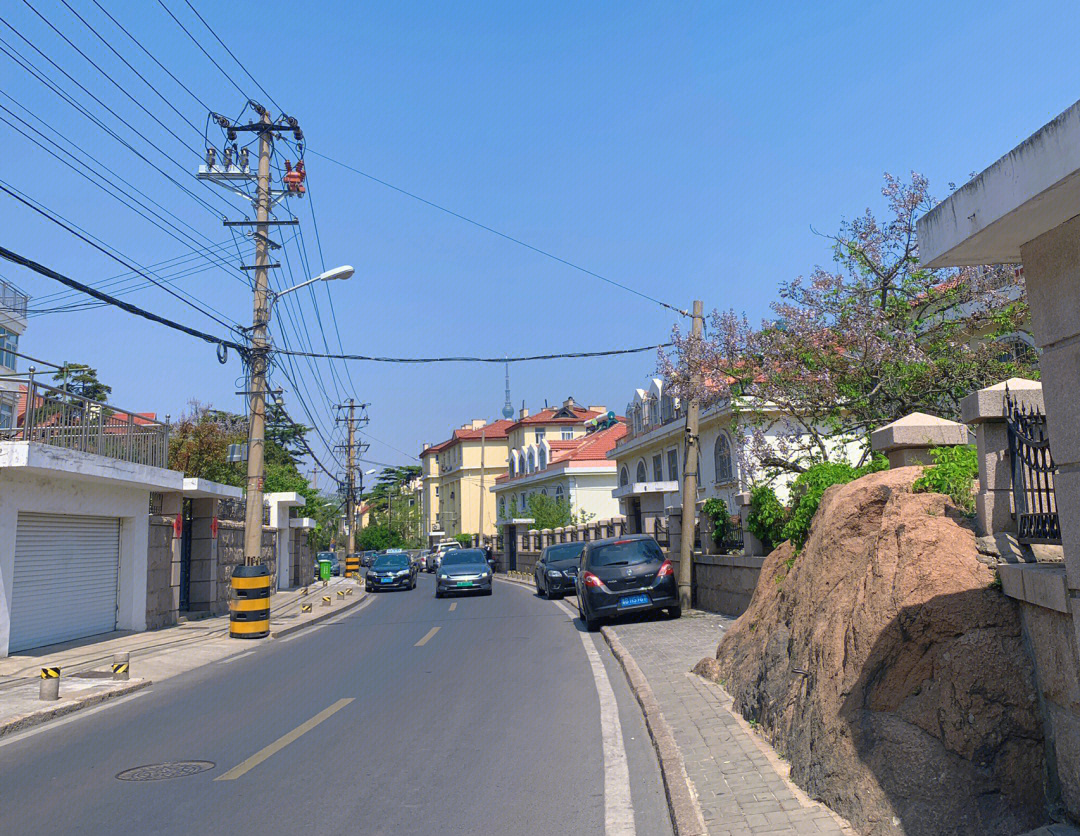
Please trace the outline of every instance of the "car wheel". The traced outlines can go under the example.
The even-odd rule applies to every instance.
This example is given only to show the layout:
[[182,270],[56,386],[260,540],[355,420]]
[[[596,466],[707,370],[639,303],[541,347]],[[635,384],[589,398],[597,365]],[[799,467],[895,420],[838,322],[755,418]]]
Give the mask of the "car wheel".
[[443,592],[437,586],[435,592],[435,596],[438,600],[439,599],[443,597]]
[[482,593],[486,596],[491,596],[493,592],[493,588],[489,588]]
[[586,627],[589,632],[595,632],[599,630],[601,625],[600,619],[594,617],[585,610],[583,617],[585,621]]
[[681,605],[677,605],[667,609],[667,614],[669,618],[673,620],[681,618],[682,613],[682,609]]

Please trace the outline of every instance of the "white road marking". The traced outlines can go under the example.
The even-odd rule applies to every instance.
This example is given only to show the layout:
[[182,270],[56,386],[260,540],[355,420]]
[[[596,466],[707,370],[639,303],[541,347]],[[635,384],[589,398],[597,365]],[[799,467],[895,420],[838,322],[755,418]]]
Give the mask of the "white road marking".
[[236,655],[219,660],[218,664],[227,664],[242,658],[253,655],[257,651],[253,649]]
[[452,612],[456,609],[457,605],[457,602],[451,602],[449,606],[449,611]]
[[628,761],[615,694],[600,656],[594,645],[590,634],[581,631],[580,637],[592,670],[599,698],[604,769],[605,831],[606,836],[635,836],[636,832],[630,788]]
[[62,726],[143,696],[150,692],[146,689],[114,700],[110,700],[93,708],[79,710],[59,719],[50,721],[39,726],[0,739],[0,748],[23,739],[45,732],[53,730]]
[[435,626],[428,631],[414,646],[418,647],[423,646],[437,633],[440,628],[439,626]]

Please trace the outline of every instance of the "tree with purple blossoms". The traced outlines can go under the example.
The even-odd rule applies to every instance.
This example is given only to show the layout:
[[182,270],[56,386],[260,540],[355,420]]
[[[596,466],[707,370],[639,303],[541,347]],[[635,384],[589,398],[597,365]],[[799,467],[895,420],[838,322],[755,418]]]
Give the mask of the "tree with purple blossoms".
[[[957,419],[960,400],[971,391],[1012,376],[1037,377],[1036,356],[1005,356],[993,337],[1018,331],[1028,316],[1022,280],[1010,265],[938,270],[920,265],[915,230],[916,219],[933,205],[925,178],[913,172],[908,182],[887,174],[883,191],[888,215],[881,221],[868,209],[829,238],[833,263],[780,285],[779,300],[771,305],[773,316],[756,327],[733,311],[713,311],[700,341],[675,328],[672,351],[659,353],[659,369],[674,395],[699,398],[704,406],[728,399],[752,440],[742,452],[744,472],[767,478],[782,473],[800,473],[813,463],[854,458],[859,465],[869,456],[869,432],[916,410]],[[702,385],[692,386],[692,371],[700,369]]]

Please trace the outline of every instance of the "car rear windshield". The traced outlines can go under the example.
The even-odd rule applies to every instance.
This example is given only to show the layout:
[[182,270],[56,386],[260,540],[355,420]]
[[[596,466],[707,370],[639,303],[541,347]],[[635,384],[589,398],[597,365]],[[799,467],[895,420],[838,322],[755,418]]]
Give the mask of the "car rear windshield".
[[482,551],[476,550],[457,550],[446,552],[441,564],[445,567],[460,565],[482,564],[486,566],[486,560]]
[[588,563],[589,567],[599,567],[617,565],[636,565],[656,561],[662,561],[664,556],[657,544],[650,539],[616,541],[610,544],[594,546],[589,552]]
[[407,557],[395,554],[381,557],[375,561],[373,568],[378,570],[391,569],[407,569],[409,565]]
[[552,546],[548,548],[547,559],[550,562],[579,559],[584,548],[584,543],[569,543],[556,546]]

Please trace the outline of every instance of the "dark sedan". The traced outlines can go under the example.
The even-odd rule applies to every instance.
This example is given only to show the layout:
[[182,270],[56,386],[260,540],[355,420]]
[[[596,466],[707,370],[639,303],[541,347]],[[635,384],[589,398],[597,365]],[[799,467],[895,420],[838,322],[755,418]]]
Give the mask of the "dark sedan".
[[492,572],[483,550],[475,548],[446,551],[436,574],[436,598],[452,593],[478,591],[485,595],[492,595]]
[[603,619],[625,614],[665,609],[672,618],[679,618],[681,614],[674,568],[653,539],[647,535],[633,535],[628,537],[587,542],[582,555],[577,582],[578,606],[580,615],[590,631],[598,629]]
[[406,553],[393,553],[378,557],[366,574],[365,586],[367,591],[371,592],[385,589],[414,589],[416,585],[416,568]]
[[534,570],[534,577],[537,593],[551,600],[557,600],[567,594],[574,594],[581,555],[585,545],[582,541],[549,545],[544,548]]

